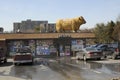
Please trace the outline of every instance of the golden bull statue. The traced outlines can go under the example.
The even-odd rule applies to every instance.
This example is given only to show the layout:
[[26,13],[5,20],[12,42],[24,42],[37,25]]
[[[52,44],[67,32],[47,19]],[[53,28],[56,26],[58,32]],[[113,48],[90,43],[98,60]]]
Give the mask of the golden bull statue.
[[79,17],[78,17],[70,19],[63,19],[65,20],[61,19],[56,22],[56,31],[59,32],[63,32],[68,31],[77,32],[75,31],[79,30],[79,28],[81,25],[86,23],[85,19],[81,16]]

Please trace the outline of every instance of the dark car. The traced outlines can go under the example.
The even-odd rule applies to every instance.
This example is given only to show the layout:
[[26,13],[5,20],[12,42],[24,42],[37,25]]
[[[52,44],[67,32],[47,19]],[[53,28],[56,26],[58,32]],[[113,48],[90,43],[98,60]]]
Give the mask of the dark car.
[[97,50],[102,52],[103,53],[103,57],[106,58],[107,58],[112,55],[115,49],[112,47],[108,47],[108,45],[106,44],[102,44],[96,47]]
[[98,46],[97,45],[96,49],[103,52],[104,51],[108,48],[108,45],[104,44],[102,44]]
[[28,63],[33,64],[34,58],[33,54],[32,54],[30,49],[28,48],[19,48],[16,53],[13,57],[13,61],[14,65],[16,65],[22,63]]
[[109,47],[104,47],[103,51],[102,49],[103,55],[106,59],[107,58],[117,59],[120,58],[120,42],[116,42],[118,43],[115,43],[115,46]]
[[102,51],[103,53],[103,57],[106,58],[111,58],[115,50],[115,49],[111,47],[108,47]]
[[112,59],[115,59],[120,58],[120,42],[118,42],[117,45],[117,47],[116,47],[114,52],[112,56]]
[[0,48],[0,64],[2,62],[6,63],[7,61],[7,57],[5,52],[4,54],[4,50],[1,46]]

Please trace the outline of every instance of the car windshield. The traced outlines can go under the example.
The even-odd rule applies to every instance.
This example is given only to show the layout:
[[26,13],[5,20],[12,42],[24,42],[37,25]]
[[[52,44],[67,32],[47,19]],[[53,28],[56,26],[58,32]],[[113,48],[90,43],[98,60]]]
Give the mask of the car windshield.
[[17,53],[30,53],[32,51],[28,48],[22,48],[18,49]]

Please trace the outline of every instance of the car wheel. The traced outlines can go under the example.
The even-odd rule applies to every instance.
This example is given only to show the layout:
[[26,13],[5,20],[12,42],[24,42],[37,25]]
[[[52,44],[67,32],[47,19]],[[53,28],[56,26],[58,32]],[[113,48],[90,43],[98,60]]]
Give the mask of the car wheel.
[[106,57],[106,54],[103,50],[103,56]]
[[80,60],[80,58],[77,58],[77,60]]
[[4,62],[5,63],[7,63],[7,59],[5,57]]
[[86,57],[87,56],[83,56],[83,60],[86,61],[87,60]]
[[15,63],[13,64],[16,66],[19,64]]
[[116,55],[114,55],[113,54],[112,59],[116,59]]
[[77,55],[76,58],[78,61],[80,59]]
[[97,60],[101,60],[101,58],[97,58]]
[[33,65],[33,62],[30,62],[30,65]]
[[104,55],[103,58],[106,59],[107,57],[108,56]]
[[78,59],[77,55],[76,58],[77,59]]

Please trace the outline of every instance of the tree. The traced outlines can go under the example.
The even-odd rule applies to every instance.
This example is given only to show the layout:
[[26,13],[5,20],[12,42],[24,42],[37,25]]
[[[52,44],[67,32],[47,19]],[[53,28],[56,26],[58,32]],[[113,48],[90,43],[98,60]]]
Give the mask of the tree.
[[35,32],[40,32],[40,27],[38,26],[35,27]]
[[95,26],[94,31],[96,37],[96,41],[94,42],[101,43],[106,42],[104,40],[106,39],[104,39],[106,34],[104,33],[106,32],[105,25],[104,23],[99,23],[101,24],[96,24],[96,28]]
[[113,40],[113,39],[112,35],[114,30],[115,24],[113,21],[111,21],[107,23],[107,28],[106,32],[107,30],[106,35],[107,33],[106,37],[108,38],[108,43],[112,42]]
[[101,43],[110,43],[116,41],[120,41],[120,16],[118,17],[116,22],[111,21],[109,22],[105,25],[104,23],[96,24],[96,28],[95,26],[94,31],[96,38],[96,42]]
[[34,32],[45,32],[45,29],[44,24],[40,24],[39,26],[36,26],[34,30],[36,31]]
[[115,26],[114,29],[112,36],[112,38],[116,41],[120,41],[120,21],[117,21]]
[[[96,42],[101,43],[108,43],[115,42],[113,41],[117,38],[115,37],[119,37],[117,35],[118,33],[119,31],[120,30],[116,28],[116,22],[115,24],[113,21],[111,21],[109,22],[105,25],[104,23],[98,24],[96,24],[96,28],[95,26],[94,32],[96,36]],[[116,32],[116,29],[118,30],[118,32]]]

